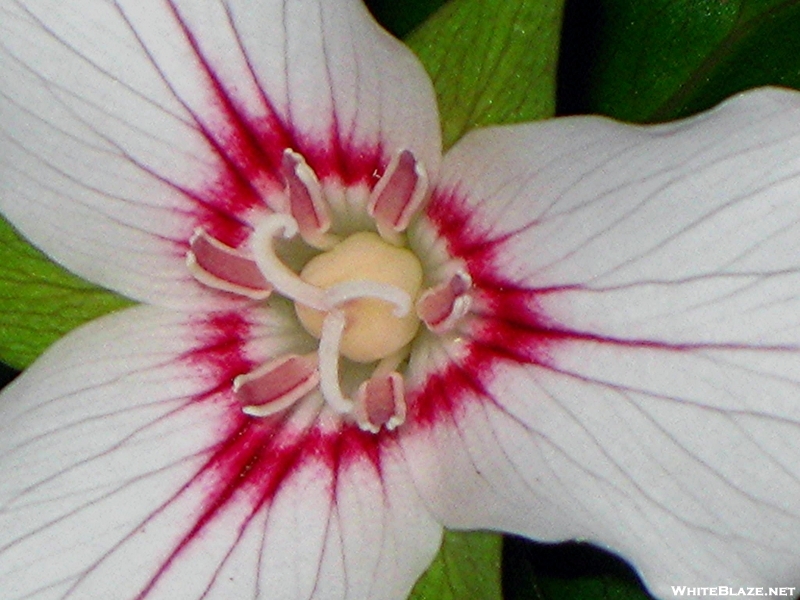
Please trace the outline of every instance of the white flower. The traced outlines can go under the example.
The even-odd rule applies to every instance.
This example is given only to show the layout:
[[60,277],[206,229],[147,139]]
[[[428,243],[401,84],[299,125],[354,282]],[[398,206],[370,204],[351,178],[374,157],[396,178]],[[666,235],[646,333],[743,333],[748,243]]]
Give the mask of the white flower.
[[666,126],[636,128],[593,117],[474,131],[443,157],[431,84],[411,54],[379,29],[355,0],[80,0],[1,0],[0,5],[0,208],[35,245],[80,276],[145,304],[93,322],[64,338],[2,394],[0,419],[0,591],[8,599],[403,598],[436,553],[443,528],[491,528],[549,541],[582,537],[631,559],[654,594],[668,597],[672,585],[791,586],[800,584],[800,196],[800,96],[771,89],[744,95],[703,116]]

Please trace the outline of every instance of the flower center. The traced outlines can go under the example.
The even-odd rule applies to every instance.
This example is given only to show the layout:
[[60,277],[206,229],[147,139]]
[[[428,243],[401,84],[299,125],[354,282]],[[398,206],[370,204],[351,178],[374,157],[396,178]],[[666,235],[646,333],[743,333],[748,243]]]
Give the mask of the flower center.
[[[285,194],[255,226],[246,243],[239,248],[231,248],[199,228],[190,240],[186,266],[198,281],[210,287],[263,302],[274,292],[292,301],[301,326],[319,342],[316,351],[305,354],[286,353],[234,378],[233,389],[246,414],[262,418],[277,414],[301,402],[320,402],[366,431],[392,430],[406,419],[404,369],[421,321],[434,335],[452,335],[472,309],[472,280],[461,262],[445,263],[425,275],[419,258],[405,246],[405,232],[427,197],[428,182],[425,170],[410,151],[401,151],[390,161],[362,209],[374,222],[376,232],[362,231],[344,236],[348,227],[335,227],[335,216],[315,173],[298,152],[286,149],[280,170],[285,182]],[[311,248],[321,252],[306,263],[299,274],[287,267],[276,252],[276,243],[298,236]],[[340,366],[340,356],[350,359]]]
[[[413,302],[419,295],[423,274],[420,262],[411,251],[388,244],[373,232],[361,232],[350,236],[331,250],[317,256],[307,263],[300,275],[302,280],[316,287],[327,290],[338,284],[352,282],[354,290],[363,282],[391,286],[405,292]],[[400,351],[415,337],[420,320],[413,310],[403,317],[395,316],[395,307],[383,300],[369,297],[355,298],[343,306],[345,326],[340,344],[340,353],[355,362],[367,363],[383,359]],[[295,302],[295,309],[302,326],[317,339],[321,336],[326,313]]]

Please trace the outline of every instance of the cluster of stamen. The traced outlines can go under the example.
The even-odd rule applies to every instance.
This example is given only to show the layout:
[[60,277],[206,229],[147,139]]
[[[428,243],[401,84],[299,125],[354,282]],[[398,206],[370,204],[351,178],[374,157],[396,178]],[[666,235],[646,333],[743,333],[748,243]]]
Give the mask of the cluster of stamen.
[[[198,281],[213,288],[262,301],[274,292],[292,301],[299,320],[306,331],[319,340],[316,353],[283,355],[233,379],[233,389],[247,415],[264,418],[286,410],[318,389],[328,408],[355,421],[364,431],[378,432],[382,427],[391,430],[404,422],[406,415],[404,380],[401,371],[421,320],[436,335],[453,329],[469,310],[471,281],[464,268],[457,268],[436,285],[422,290],[424,275],[419,259],[404,246],[404,232],[426,199],[428,184],[424,169],[411,152],[404,151],[395,156],[372,191],[366,209],[375,222],[377,232],[365,231],[343,237],[331,232],[333,218],[317,176],[300,154],[286,149],[282,165],[285,192],[271,213],[257,222],[244,248],[231,248],[199,228],[191,239],[186,265]],[[321,252],[309,261],[298,275],[279,258],[277,243],[297,237]],[[340,358],[369,366],[370,371],[350,397],[341,389]]]

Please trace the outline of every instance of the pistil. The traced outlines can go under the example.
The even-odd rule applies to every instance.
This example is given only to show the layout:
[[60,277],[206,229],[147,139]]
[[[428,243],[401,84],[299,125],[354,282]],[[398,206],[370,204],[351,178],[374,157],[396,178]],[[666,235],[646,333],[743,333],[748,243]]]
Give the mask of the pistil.
[[[319,339],[317,362],[292,355],[279,359],[235,380],[234,390],[246,402],[245,413],[255,416],[267,416],[290,406],[318,385],[325,402],[336,413],[353,415],[358,407],[358,424],[369,430],[401,422],[405,411],[402,378],[396,371],[386,372],[387,359],[395,368],[397,358],[415,334],[418,320],[411,308],[418,293],[422,277],[421,266],[410,251],[389,245],[374,234],[366,232],[355,234],[332,249],[311,260],[299,276],[278,258],[274,244],[276,238],[292,239],[300,229],[292,216],[274,213],[258,224],[251,239],[251,251],[265,281],[278,293],[294,301],[298,315],[305,328]],[[340,357],[343,353],[356,362],[379,361],[379,369],[357,391],[355,401],[342,392],[340,380]]]
[[[307,263],[299,276],[305,281],[326,290],[330,296],[328,307],[343,305],[347,320],[347,328],[341,343],[341,353],[349,359],[359,363],[369,363],[383,359],[407,345],[415,337],[419,324],[417,316],[400,305],[402,297],[416,301],[422,282],[422,268],[416,256],[409,250],[391,245],[373,232],[359,232],[347,238],[331,250],[319,255]],[[301,302],[296,302],[295,307],[300,322],[309,333],[320,338],[326,311],[313,308]],[[406,316],[398,316],[398,306]]]

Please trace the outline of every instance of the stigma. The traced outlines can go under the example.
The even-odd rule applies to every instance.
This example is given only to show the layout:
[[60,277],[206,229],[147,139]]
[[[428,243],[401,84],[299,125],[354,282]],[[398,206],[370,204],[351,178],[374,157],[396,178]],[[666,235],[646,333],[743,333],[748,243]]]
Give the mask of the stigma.
[[[360,232],[350,236],[332,249],[313,258],[302,270],[300,278],[313,286],[327,290],[341,284],[349,284],[350,295],[343,305],[345,324],[340,350],[342,355],[358,363],[369,363],[394,354],[407,345],[416,335],[420,319],[411,309],[402,317],[397,316],[391,303],[369,294],[369,290],[385,289],[386,293],[394,293],[399,298],[403,293],[410,302],[416,301],[421,288],[423,273],[419,260],[410,250],[389,244],[374,232]],[[295,303],[296,314],[304,328],[317,339],[321,336],[326,313],[300,303]]]

